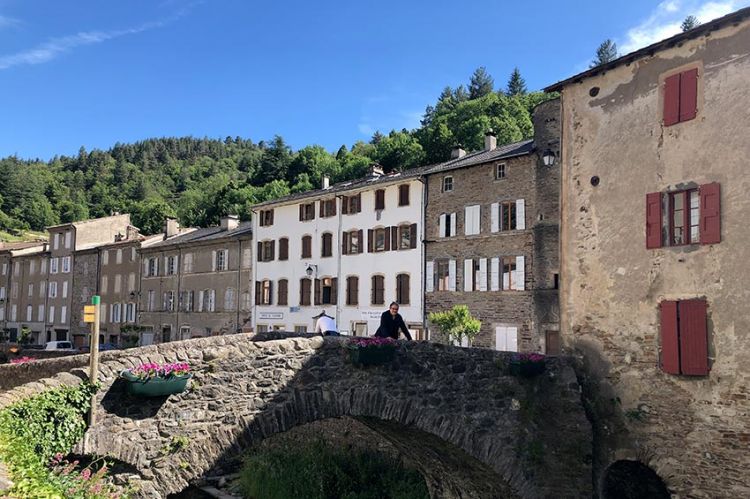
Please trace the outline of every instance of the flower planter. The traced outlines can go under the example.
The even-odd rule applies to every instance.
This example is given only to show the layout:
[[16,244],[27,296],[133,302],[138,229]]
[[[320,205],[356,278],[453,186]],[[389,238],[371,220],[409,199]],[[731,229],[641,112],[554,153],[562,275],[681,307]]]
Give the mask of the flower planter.
[[519,354],[514,354],[514,356],[511,360],[509,366],[510,374],[514,376],[527,377],[534,377],[544,372],[546,368],[545,356],[538,354],[532,354],[523,353]]
[[370,348],[349,348],[349,355],[350,359],[353,364],[366,366],[371,365],[379,365],[384,364],[393,360],[395,355],[395,348],[389,347],[374,347]]
[[166,377],[154,377],[146,379],[141,379],[133,375],[129,370],[123,370],[120,376],[126,381],[128,393],[139,396],[150,397],[157,397],[180,393],[186,389],[187,383],[193,374],[177,375],[173,375]]

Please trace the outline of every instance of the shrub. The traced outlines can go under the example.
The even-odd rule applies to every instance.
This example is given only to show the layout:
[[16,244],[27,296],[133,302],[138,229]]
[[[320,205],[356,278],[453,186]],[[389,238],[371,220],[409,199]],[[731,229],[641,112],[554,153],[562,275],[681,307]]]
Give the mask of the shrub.
[[468,306],[464,305],[456,305],[451,310],[443,312],[433,312],[428,315],[428,320],[439,328],[440,332],[446,340],[455,343],[460,344],[465,337],[470,344],[479,332],[481,327],[481,322],[471,316]]

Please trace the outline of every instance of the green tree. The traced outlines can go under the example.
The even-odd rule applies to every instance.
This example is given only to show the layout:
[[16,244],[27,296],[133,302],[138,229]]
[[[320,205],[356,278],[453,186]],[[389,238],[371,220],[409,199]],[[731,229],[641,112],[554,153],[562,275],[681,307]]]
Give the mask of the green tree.
[[301,173],[307,173],[314,185],[320,185],[322,177],[326,175],[330,178],[334,178],[339,175],[341,167],[339,162],[321,146],[317,145],[307,146],[299,150],[292,160],[288,169],[288,173],[291,178],[296,179]]
[[159,199],[151,199],[149,200],[136,202],[131,205],[131,219],[133,224],[140,229],[142,233],[146,235],[157,234],[162,230],[165,218],[177,216],[174,210],[166,201]]
[[428,315],[428,320],[438,328],[444,340],[453,343],[460,345],[465,338],[470,345],[479,332],[481,327],[481,322],[471,316],[468,306],[464,305],[456,305],[451,310],[442,312],[433,312]]
[[376,160],[384,167],[386,171],[410,169],[420,165],[424,158],[424,150],[415,137],[411,135],[408,131],[404,130],[399,132],[393,131],[379,142],[376,147]]
[[682,32],[688,31],[700,25],[701,24],[695,16],[690,15],[685,18],[681,24],[681,28]]
[[507,95],[512,96],[522,95],[527,93],[525,81],[521,75],[518,67],[515,67],[513,71],[510,76],[507,86]]
[[494,90],[494,80],[487,72],[485,67],[481,66],[475,70],[470,79],[469,90],[469,99],[476,99],[492,93]]
[[618,57],[617,47],[614,41],[607,39],[599,45],[596,51],[595,58],[591,64],[589,68],[593,68],[612,61]]

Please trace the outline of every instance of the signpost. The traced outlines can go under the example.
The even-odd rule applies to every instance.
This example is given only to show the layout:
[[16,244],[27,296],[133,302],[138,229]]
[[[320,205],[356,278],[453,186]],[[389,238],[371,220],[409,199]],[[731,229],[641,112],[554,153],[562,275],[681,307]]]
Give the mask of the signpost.
[[[100,326],[100,296],[94,295],[92,298],[92,305],[88,305],[84,306],[84,322],[91,323],[90,358],[90,369],[89,378],[91,383],[96,383],[98,379],[99,334]],[[95,410],[96,394],[92,395],[89,422],[91,428],[95,422]]]

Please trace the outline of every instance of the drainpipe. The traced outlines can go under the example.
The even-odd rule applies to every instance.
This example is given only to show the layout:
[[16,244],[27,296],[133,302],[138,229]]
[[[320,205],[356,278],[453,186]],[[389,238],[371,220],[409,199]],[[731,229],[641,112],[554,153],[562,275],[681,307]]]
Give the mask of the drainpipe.
[[240,311],[241,289],[242,260],[242,239],[238,237],[237,241],[238,245],[238,258],[237,262],[238,266],[237,275],[237,284],[235,300],[236,300],[236,310],[235,333],[240,332]]
[[255,288],[257,260],[257,252],[252,250],[253,243],[257,237],[257,231],[258,223],[257,210],[251,209],[252,228],[251,241],[251,265],[250,282],[251,314],[251,325],[253,333],[257,333],[257,309],[255,293]]
[[182,340],[180,320],[180,307],[182,283],[182,274],[181,267],[183,263],[183,257],[181,244],[177,246],[178,252],[177,268],[175,269],[177,273],[177,293],[175,298],[172,303],[175,304],[176,316],[176,327],[179,335],[179,339]]
[[340,315],[341,306],[340,306],[342,294],[344,294],[338,291],[341,289],[344,284],[342,280],[341,269],[342,271],[342,252],[341,243],[343,239],[342,228],[343,221],[342,216],[343,200],[341,195],[335,197],[341,202],[338,211],[337,209],[338,217],[338,228],[337,232],[338,236],[337,241],[337,291],[336,316],[336,324],[339,331],[341,330]]
[[428,177],[420,177],[419,180],[423,186],[423,200],[421,210],[421,230],[422,236],[421,253],[422,251],[421,260],[422,270],[421,274],[423,277],[420,284],[421,291],[422,313],[422,321],[423,331],[429,341],[429,336],[427,333],[426,296],[425,280],[432,277],[426,275],[427,252],[426,249],[427,240],[426,227],[427,226],[426,215],[428,203],[428,187],[429,181]]

